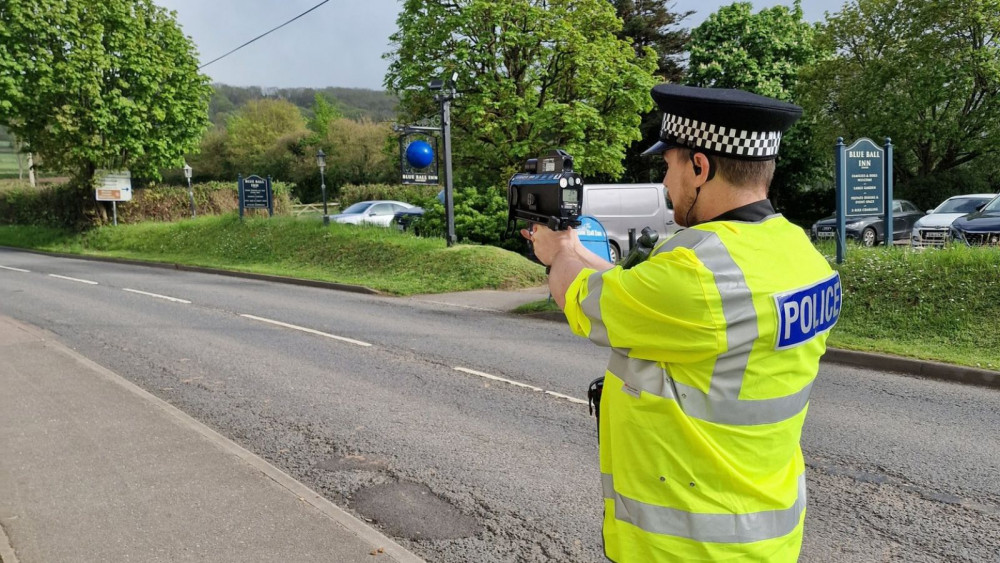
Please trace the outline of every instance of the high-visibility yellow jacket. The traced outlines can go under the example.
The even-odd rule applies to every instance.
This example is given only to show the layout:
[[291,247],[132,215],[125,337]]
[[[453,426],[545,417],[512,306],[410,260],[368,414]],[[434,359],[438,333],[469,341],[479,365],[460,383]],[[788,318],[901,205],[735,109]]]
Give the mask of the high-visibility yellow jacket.
[[612,349],[600,406],[600,458],[605,508],[603,531],[606,555],[614,561],[796,561],[799,555],[806,505],[805,469],[799,443],[810,392],[829,331],[838,318],[841,305],[840,278],[802,232],[766,204],[754,221],[717,220],[681,231],[658,246],[648,260],[626,271],[619,267],[602,272],[584,270],[567,290],[565,312],[573,332]]

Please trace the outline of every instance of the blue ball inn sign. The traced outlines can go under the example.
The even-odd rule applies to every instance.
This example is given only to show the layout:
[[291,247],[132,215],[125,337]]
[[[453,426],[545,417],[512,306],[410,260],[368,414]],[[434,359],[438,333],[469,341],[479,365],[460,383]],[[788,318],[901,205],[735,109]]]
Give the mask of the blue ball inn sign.
[[846,148],[845,203],[845,213],[848,218],[865,216],[880,215],[885,212],[885,193],[884,150],[869,139],[862,137]]
[[[846,147],[842,138],[838,138],[835,148],[836,176],[837,262],[842,263],[844,259],[846,240],[845,234],[847,218],[882,216],[885,225],[894,225],[893,210],[892,146],[891,141],[887,136],[884,146],[880,147],[868,138],[861,138]],[[884,237],[886,246],[892,245],[893,227],[883,229],[888,234]]]
[[238,180],[239,214],[240,218],[243,218],[245,209],[267,209],[270,218],[274,212],[274,202],[272,186],[270,177],[265,179],[256,175],[252,175],[245,178],[239,175]]

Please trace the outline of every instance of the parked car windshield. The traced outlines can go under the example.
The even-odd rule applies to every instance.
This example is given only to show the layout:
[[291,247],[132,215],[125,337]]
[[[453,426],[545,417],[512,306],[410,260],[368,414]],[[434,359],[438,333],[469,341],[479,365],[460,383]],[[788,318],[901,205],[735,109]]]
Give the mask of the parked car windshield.
[[938,208],[933,211],[936,213],[961,213],[965,214],[975,212],[978,206],[989,200],[982,198],[957,198],[950,199],[941,204]]
[[983,211],[996,212],[1000,211],[1000,197],[996,197],[987,204],[983,209]]
[[360,202],[352,205],[345,209],[342,213],[347,214],[357,214],[365,212],[372,204],[371,202]]

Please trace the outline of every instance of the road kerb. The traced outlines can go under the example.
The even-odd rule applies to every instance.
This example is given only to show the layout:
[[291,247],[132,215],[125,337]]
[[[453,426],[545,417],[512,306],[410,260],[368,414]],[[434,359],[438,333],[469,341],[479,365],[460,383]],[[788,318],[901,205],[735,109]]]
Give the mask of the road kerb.
[[12,547],[9,539],[7,535],[2,522],[0,522],[0,563],[19,563],[17,556]]

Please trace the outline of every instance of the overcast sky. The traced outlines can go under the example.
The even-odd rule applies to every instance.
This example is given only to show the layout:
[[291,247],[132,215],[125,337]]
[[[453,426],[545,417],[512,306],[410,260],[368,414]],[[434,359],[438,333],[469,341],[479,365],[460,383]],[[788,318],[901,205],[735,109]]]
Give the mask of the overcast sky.
[[[315,11],[202,70],[214,81],[237,86],[288,87],[343,87],[381,89],[387,65],[382,55],[389,51],[389,35],[394,32],[401,0],[331,0]],[[197,46],[202,63],[206,63],[318,4],[319,0],[156,0],[157,4],[176,12],[184,33],[192,38]],[[733,0],[675,0],[675,12],[695,10],[695,14],[683,22],[682,27],[694,27],[720,6],[731,4]],[[804,17],[810,21],[822,21],[825,11],[838,12],[843,0],[803,0]],[[754,0],[755,10],[779,4],[791,4],[790,0]]]

